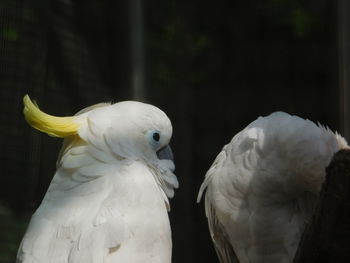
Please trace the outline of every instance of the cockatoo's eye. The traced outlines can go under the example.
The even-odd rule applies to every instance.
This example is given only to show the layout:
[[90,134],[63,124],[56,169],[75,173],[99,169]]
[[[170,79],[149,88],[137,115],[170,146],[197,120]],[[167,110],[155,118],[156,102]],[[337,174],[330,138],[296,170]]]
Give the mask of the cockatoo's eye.
[[160,136],[159,132],[153,132],[153,133],[152,137],[154,141],[159,142],[160,138]]
[[149,132],[147,137],[148,137],[149,142],[154,148],[158,148],[160,143],[161,136],[160,131],[156,130],[154,130]]

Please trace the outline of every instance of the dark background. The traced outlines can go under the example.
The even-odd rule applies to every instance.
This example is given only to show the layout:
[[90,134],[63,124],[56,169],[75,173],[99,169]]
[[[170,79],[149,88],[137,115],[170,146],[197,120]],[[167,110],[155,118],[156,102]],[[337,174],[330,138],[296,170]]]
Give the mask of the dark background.
[[22,97],[27,93],[48,113],[60,116],[70,115],[89,105],[104,101],[141,100],[155,105],[164,110],[172,121],[174,132],[172,142],[180,187],[171,203],[170,217],[173,233],[173,262],[218,262],[208,232],[203,204],[195,204],[197,193],[206,171],[224,144],[228,143],[233,135],[259,116],[281,110],[325,124],[348,137],[348,81],[347,76],[348,56],[348,5],[345,0],[281,0],[243,1],[221,0],[214,1],[134,0],[75,0],[0,0],[0,219],[0,263],[13,262],[20,241],[32,213],[38,206],[54,174],[56,158],[61,144],[60,139],[50,137],[32,129],[25,123],[22,112]]

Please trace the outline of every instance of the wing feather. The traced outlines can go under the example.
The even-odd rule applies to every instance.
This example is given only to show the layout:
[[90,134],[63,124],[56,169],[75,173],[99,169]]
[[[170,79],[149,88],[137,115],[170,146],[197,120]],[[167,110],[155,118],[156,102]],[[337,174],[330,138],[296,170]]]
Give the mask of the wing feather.
[[208,221],[209,230],[214,244],[215,249],[219,259],[220,263],[239,263],[239,262],[226,234],[223,227],[219,221],[214,208],[211,202],[210,195],[207,193],[205,197],[205,208],[206,214]]
[[122,213],[119,211],[113,196],[113,187],[111,183],[111,178],[120,172],[115,164],[102,162],[91,155],[97,152],[89,148],[94,147],[81,142],[75,145],[78,140],[70,138],[65,145],[61,153],[59,166],[41,205],[33,216],[19,249],[17,263],[68,263],[72,262],[101,263],[111,250],[115,252],[124,238],[125,226]]
[[213,197],[210,190],[210,183],[213,178],[218,172],[223,165],[227,157],[226,150],[227,147],[225,146],[216,158],[214,162],[206,174],[205,179],[203,183],[200,188],[197,200],[199,202],[207,187],[208,187],[207,191],[205,195],[205,211],[208,221],[209,230],[220,262],[223,263],[238,263],[238,261],[234,251],[224,230],[223,227],[218,218],[215,211],[215,208],[212,204],[212,199]]

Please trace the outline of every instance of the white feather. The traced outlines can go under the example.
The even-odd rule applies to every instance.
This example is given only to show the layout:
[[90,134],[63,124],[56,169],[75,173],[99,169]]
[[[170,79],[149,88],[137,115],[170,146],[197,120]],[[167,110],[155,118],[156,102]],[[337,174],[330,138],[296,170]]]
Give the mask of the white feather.
[[[329,163],[334,153],[343,148],[348,147],[346,141],[339,135],[321,126],[316,126],[313,122],[281,112],[276,112],[264,118],[260,117],[235,136],[229,144],[225,146],[207,173],[198,195],[198,202],[207,187],[205,202],[210,231],[220,259],[221,263],[234,262],[246,263],[267,262],[273,263],[292,262],[299,241],[306,222],[310,218],[325,176],[325,169]],[[230,249],[235,252],[230,254]]]

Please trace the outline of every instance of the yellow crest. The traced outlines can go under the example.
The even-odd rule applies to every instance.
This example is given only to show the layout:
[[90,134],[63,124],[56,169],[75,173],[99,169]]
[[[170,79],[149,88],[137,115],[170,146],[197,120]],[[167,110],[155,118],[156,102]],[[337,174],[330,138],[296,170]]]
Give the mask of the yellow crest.
[[34,128],[55,137],[65,137],[71,135],[77,134],[79,126],[76,122],[74,122],[75,117],[58,117],[47,114],[40,110],[36,104],[32,102],[28,95],[25,95],[23,99],[24,107],[23,111],[26,121]]

